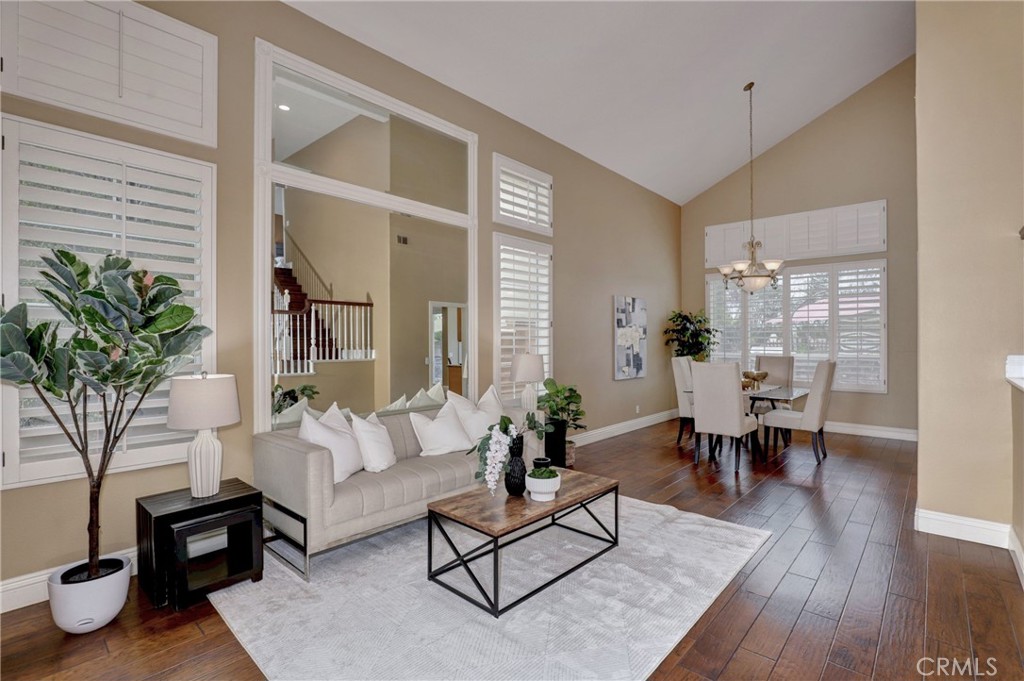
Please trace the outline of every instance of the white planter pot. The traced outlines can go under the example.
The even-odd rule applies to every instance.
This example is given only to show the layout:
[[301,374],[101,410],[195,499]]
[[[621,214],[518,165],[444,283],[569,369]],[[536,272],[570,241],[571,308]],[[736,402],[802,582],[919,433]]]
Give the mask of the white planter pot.
[[94,580],[67,584],[61,583],[61,574],[82,562],[80,561],[63,566],[50,575],[47,582],[51,614],[58,627],[67,632],[77,634],[91,632],[104,626],[116,617],[125,604],[131,575],[131,560],[124,557],[111,555],[100,558],[120,560],[123,565],[121,569]]
[[561,483],[561,477],[543,479],[539,478],[533,478],[527,475],[526,480],[526,486],[532,500],[540,502],[553,501]]

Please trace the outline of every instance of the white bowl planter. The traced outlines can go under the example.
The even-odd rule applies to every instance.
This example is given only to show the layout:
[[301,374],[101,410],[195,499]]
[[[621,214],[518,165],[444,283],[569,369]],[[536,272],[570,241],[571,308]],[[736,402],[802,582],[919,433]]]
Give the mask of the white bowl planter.
[[67,632],[77,634],[91,632],[104,626],[117,616],[125,604],[131,575],[131,562],[128,558],[109,554],[100,558],[122,561],[121,569],[92,580],[67,584],[61,583],[61,574],[83,561],[77,561],[61,567],[50,575],[47,582],[51,614],[58,627]]
[[556,492],[560,488],[561,480],[560,475],[553,478],[534,478],[527,475],[526,480],[526,486],[530,494],[532,500],[540,502],[551,501],[555,499]]

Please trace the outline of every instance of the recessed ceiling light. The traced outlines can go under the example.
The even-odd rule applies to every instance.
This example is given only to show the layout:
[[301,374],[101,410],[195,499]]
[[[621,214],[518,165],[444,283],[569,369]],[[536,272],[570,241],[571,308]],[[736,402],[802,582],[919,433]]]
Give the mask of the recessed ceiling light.
[[279,107],[278,108],[283,111],[289,111],[291,107],[285,104],[281,104],[277,106]]

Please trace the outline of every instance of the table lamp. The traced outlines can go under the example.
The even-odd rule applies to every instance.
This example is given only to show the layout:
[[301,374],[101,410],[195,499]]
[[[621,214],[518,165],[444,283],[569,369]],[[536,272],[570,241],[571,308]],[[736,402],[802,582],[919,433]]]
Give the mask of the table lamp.
[[525,353],[527,354],[514,354],[512,358],[512,382],[517,383],[526,382],[521,394],[521,407],[527,411],[535,411],[537,407],[537,394],[534,384],[544,380],[543,356],[539,355]]
[[240,415],[235,376],[228,374],[208,374],[204,372],[198,376],[179,376],[171,379],[167,423],[168,428],[178,430],[197,430],[196,436],[188,448],[188,462],[192,497],[199,498],[213,496],[219,492],[222,463],[222,445],[211,429],[236,423],[240,420]]

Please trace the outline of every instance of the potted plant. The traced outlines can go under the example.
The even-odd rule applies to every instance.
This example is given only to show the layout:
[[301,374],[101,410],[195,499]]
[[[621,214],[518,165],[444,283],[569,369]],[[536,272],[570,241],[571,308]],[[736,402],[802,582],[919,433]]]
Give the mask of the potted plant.
[[484,479],[492,495],[496,490],[498,478],[504,473],[506,490],[510,496],[522,496],[526,489],[525,482],[526,468],[522,457],[524,447],[523,434],[527,431],[533,431],[539,440],[544,440],[545,434],[551,431],[550,425],[540,423],[533,412],[527,412],[524,425],[517,427],[510,417],[503,415],[497,424],[491,425],[476,447],[470,450],[467,454],[477,452],[479,459],[479,469],[475,475],[476,479]]
[[718,343],[717,336],[720,332],[712,327],[710,320],[702,309],[696,313],[687,313],[680,311],[673,311],[669,318],[670,326],[664,330],[664,335],[668,336],[665,342],[666,346],[674,345],[674,357],[691,357],[697,361],[706,361],[711,351]]
[[526,487],[530,492],[530,496],[532,500],[540,502],[545,502],[554,500],[557,491],[560,487],[561,478],[558,472],[553,468],[548,467],[546,468],[535,468],[528,473],[526,479]]
[[[122,557],[100,557],[100,501],[102,485],[115,452],[147,396],[190,361],[211,329],[191,324],[196,314],[190,306],[174,303],[183,292],[175,278],[133,269],[128,258],[108,255],[94,268],[66,250],[52,250],[52,257],[42,257],[48,269],[39,273],[50,286],[36,289],[67,322],[42,321],[31,323],[24,302],[0,313],[0,380],[31,387],[82,460],[89,483],[88,561],[59,568],[48,580],[51,611],[57,626],[71,633],[82,633],[100,628],[113,619],[125,604],[130,573],[130,561]],[[90,442],[90,405],[92,418],[102,423],[102,440]],[[59,325],[71,333],[58,332]]]
[[552,427],[551,434],[545,441],[545,455],[551,459],[552,465],[564,467],[566,463],[566,436],[569,429],[583,429],[587,427],[580,421],[587,415],[581,406],[582,398],[575,385],[560,385],[552,377],[543,381],[546,393],[538,398],[538,406],[547,413],[547,423]]

